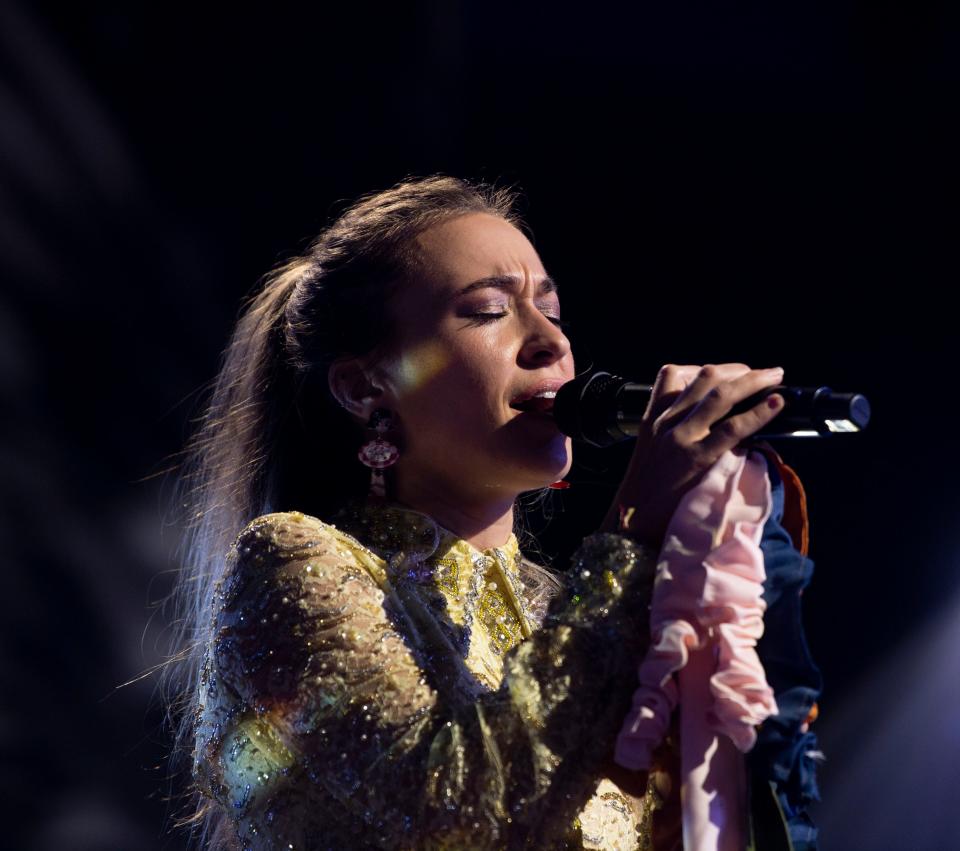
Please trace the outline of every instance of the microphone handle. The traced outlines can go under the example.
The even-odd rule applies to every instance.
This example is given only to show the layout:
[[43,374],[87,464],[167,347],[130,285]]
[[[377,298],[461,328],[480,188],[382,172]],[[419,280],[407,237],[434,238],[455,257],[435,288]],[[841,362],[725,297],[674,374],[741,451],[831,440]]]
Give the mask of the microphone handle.
[[[808,387],[774,385],[761,390],[735,404],[727,414],[720,418],[720,422],[749,410],[773,393],[779,393],[784,398],[784,406],[774,418],[751,436],[756,438],[819,437],[835,434],[858,432],[867,426],[870,416],[870,407],[866,397],[855,393],[836,393],[826,386]],[[652,386],[625,381],[616,396],[616,426],[627,437],[635,437],[652,392]]]
[[[576,439],[601,447],[607,446],[636,436],[652,392],[652,386],[629,381],[606,372],[598,371],[579,376],[561,387],[556,396],[553,408],[554,419],[562,432]],[[870,420],[870,405],[863,395],[855,393],[835,393],[828,387],[799,387],[778,385],[765,388],[736,404],[721,420],[737,415],[753,407],[773,392],[781,393],[786,403],[774,418],[750,437],[760,438],[810,437],[861,431]]]

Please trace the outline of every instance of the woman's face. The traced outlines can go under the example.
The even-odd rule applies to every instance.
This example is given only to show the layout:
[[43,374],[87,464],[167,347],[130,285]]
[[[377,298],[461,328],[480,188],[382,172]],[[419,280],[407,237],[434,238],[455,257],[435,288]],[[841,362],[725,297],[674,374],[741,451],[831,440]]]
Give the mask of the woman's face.
[[397,412],[403,448],[395,472],[407,493],[444,488],[445,493],[513,499],[520,492],[540,488],[563,477],[572,463],[572,441],[558,430],[550,414],[511,408],[517,396],[529,396],[544,385],[553,390],[576,375],[569,341],[559,327],[560,305],[556,289],[533,246],[520,230],[497,216],[473,212],[429,228],[416,240],[423,273],[401,291],[390,307],[400,337],[397,346],[381,364],[378,385],[385,391],[378,403]]

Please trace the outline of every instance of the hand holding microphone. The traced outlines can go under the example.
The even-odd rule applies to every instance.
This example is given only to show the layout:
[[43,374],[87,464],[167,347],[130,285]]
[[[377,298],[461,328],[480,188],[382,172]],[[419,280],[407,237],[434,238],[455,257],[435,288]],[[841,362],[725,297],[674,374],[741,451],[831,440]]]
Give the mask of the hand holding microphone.
[[[636,436],[641,427],[654,387],[624,379],[606,372],[595,371],[582,374],[563,385],[557,393],[551,410],[559,430],[575,439],[602,447]],[[870,421],[870,406],[868,400],[860,393],[838,393],[825,386],[809,387],[776,385],[765,387],[751,396],[737,402],[720,420],[727,419],[749,410],[769,395],[776,393],[784,403],[782,412],[773,423],[763,426],[756,436],[766,438],[820,437],[861,431]]]
[[[601,529],[627,531],[643,543],[659,549],[671,518],[681,498],[724,453],[755,433],[774,418],[784,408],[784,397],[778,393],[773,393],[743,412],[728,416],[735,405],[762,390],[780,384],[784,371],[755,369],[739,362],[701,366],[668,364],[662,367],[650,392],[649,402],[637,428],[634,451],[623,479]],[[620,529],[620,504],[635,508],[627,530]]]

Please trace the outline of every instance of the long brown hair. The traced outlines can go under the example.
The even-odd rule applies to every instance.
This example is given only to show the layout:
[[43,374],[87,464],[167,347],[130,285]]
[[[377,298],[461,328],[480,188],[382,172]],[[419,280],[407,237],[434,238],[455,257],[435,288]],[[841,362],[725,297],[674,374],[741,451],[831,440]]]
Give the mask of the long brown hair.
[[[474,211],[495,214],[530,234],[515,210],[517,196],[514,190],[442,175],[406,179],[386,190],[362,195],[315,238],[303,252],[269,271],[244,303],[198,425],[185,448],[174,489],[174,514],[182,518],[179,580],[169,603],[173,610],[174,647],[160,681],[173,737],[171,779],[187,789],[177,827],[190,827],[193,839],[206,848],[232,848],[227,821],[215,803],[202,798],[189,783],[199,668],[211,634],[213,589],[224,568],[226,553],[240,530],[261,514],[294,509],[327,520],[349,499],[365,495],[370,472],[357,461],[355,451],[364,437],[356,424],[332,397],[327,382],[328,367],[337,356],[369,354],[392,338],[387,303],[414,270],[413,237],[437,222]],[[533,614],[542,613],[561,583],[556,573],[525,557],[521,566]],[[542,554],[526,527],[525,511],[548,495],[546,490],[517,500],[514,530],[524,550]]]

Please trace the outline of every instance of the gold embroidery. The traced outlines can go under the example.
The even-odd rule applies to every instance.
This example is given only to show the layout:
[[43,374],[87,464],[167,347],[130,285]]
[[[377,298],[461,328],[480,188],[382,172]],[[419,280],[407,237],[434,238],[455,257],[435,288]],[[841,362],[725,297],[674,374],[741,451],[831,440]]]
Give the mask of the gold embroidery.
[[460,594],[459,577],[460,573],[460,567],[458,561],[453,558],[441,558],[436,561],[436,569],[434,573],[435,580],[441,588],[458,597]]
[[[200,689],[194,772],[200,789],[222,807],[244,848],[384,847],[433,849],[468,846],[496,851],[529,837],[536,847],[649,850],[649,820],[639,800],[584,766],[596,764],[598,743],[612,741],[621,720],[609,709],[629,699],[636,662],[631,642],[644,633],[646,604],[655,572],[655,558],[627,539],[611,535],[590,537],[572,560],[578,578],[576,603],[561,597],[531,633],[518,578],[516,539],[481,553],[418,512],[378,509],[331,524],[294,512],[265,515],[239,534],[214,601],[215,617]],[[615,572],[616,583],[603,579],[606,570]]]
[[522,640],[519,622],[513,612],[509,611],[507,602],[494,582],[490,582],[480,601],[479,608],[479,618],[492,642],[494,650],[501,655],[508,651]]

